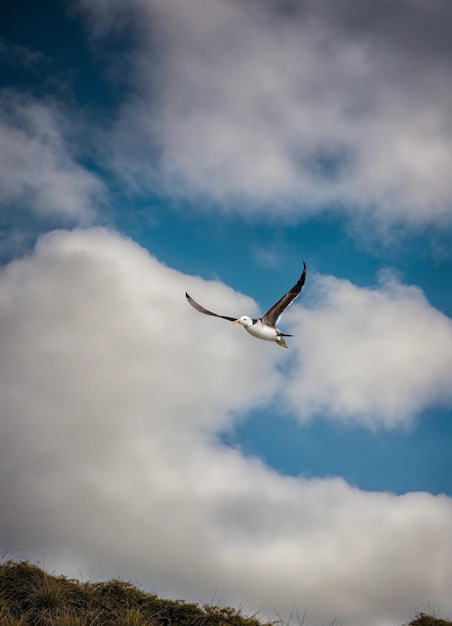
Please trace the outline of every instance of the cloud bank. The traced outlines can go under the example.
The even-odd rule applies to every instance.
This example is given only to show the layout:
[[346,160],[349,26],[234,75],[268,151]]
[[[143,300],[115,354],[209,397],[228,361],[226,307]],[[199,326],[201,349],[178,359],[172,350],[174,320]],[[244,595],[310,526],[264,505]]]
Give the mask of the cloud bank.
[[[263,615],[288,617],[294,605],[307,612],[309,623],[321,626],[335,617],[351,626],[383,626],[403,621],[415,607],[431,605],[450,612],[451,561],[448,552],[452,506],[451,498],[421,493],[401,495],[362,492],[336,477],[324,480],[280,476],[259,461],[220,444],[215,434],[254,407],[271,402],[286,382],[280,366],[288,352],[252,338],[241,330],[199,315],[189,308],[182,293],[187,289],[201,299],[208,293],[224,309],[253,311],[254,302],[217,282],[186,276],[161,264],[137,245],[105,229],[55,233],[42,237],[32,255],[3,267],[0,276],[0,382],[1,410],[0,469],[4,484],[0,530],[7,549],[17,549],[71,575],[119,576],[155,585],[160,593],[200,601],[220,593],[222,603],[245,604],[246,610],[262,609]],[[325,290],[301,320],[316,334],[313,317],[328,318],[328,306],[346,323],[344,294],[355,303],[354,344],[359,355],[362,342],[375,354],[375,336],[389,339],[409,320],[408,309],[414,319],[396,345],[402,351],[406,338],[429,322],[444,339],[449,331],[417,290],[384,278],[380,288],[370,292],[327,276],[318,278]],[[389,408],[368,395],[365,377],[359,402],[334,399],[334,379],[330,401],[355,416],[361,403],[368,402],[369,414]],[[301,347],[306,335],[291,347],[299,363],[292,366],[305,376],[303,357],[312,357],[312,346]],[[402,404],[408,412],[404,355],[399,370]],[[343,365],[334,359],[327,366],[327,378]],[[320,389],[315,363],[308,382]],[[366,324],[369,305],[377,319]],[[288,398],[297,394],[293,375]],[[391,389],[388,402],[391,409],[395,392]],[[429,367],[432,387],[436,369]]]
[[420,288],[401,284],[390,271],[381,272],[378,288],[359,288],[348,281],[329,276],[314,277],[313,295],[307,306],[292,309],[285,319],[294,321],[295,342],[299,348],[300,360],[287,390],[287,398],[302,420],[318,414],[359,422],[372,428],[409,426],[415,416],[427,407],[440,401],[449,405],[452,401],[449,374],[452,369],[452,320],[431,306]]
[[0,204],[7,208],[8,213],[24,210],[41,219],[57,218],[65,224],[90,224],[96,219],[96,208],[101,206],[106,196],[106,188],[99,178],[78,162],[81,146],[75,141],[70,139],[76,125],[73,120],[69,120],[64,110],[56,101],[39,99],[11,90],[3,89],[0,95],[0,140],[2,147],[0,155]]
[[133,50],[119,62],[127,65],[127,80],[132,94],[123,104],[109,144],[116,170],[128,181],[140,186],[163,186],[166,192],[209,198],[229,209],[246,214],[272,215],[277,208],[279,218],[296,219],[318,211],[336,210],[385,229],[399,223],[419,229],[429,224],[450,225],[452,188],[451,114],[452,90],[449,78],[451,34],[447,27],[452,12],[448,0],[387,2],[335,2],[331,0],[297,2],[214,0],[158,0],[109,3],[79,0],[97,37],[127,29],[133,36]]

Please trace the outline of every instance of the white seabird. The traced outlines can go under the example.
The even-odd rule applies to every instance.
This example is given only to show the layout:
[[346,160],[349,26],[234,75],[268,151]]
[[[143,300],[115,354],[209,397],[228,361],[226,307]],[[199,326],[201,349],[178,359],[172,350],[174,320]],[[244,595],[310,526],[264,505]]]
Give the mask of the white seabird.
[[296,284],[261,317],[256,319],[243,315],[237,318],[228,316],[220,315],[206,309],[200,305],[187,293],[185,294],[188,301],[197,311],[207,315],[218,317],[230,321],[234,324],[239,324],[243,326],[247,332],[259,339],[276,342],[280,347],[289,348],[283,338],[291,335],[286,333],[282,333],[276,326],[280,317],[286,308],[293,303],[300,293],[305,282],[306,276],[306,265],[303,261],[303,271]]

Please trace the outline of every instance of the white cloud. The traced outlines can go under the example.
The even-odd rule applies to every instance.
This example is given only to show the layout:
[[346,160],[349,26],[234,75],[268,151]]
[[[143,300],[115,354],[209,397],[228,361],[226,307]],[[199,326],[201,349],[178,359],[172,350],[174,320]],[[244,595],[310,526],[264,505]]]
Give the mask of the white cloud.
[[[246,609],[264,608],[266,614],[288,617],[294,604],[307,613],[310,623],[321,626],[336,616],[350,626],[382,626],[403,621],[417,607],[432,605],[451,612],[450,593],[452,575],[448,551],[452,504],[450,498],[421,493],[403,495],[359,492],[338,478],[325,480],[282,477],[253,458],[219,445],[215,434],[235,419],[235,415],[270,400],[286,382],[276,371],[288,352],[255,339],[224,321],[200,316],[187,305],[183,293],[187,289],[208,306],[210,300],[227,311],[253,311],[254,302],[221,284],[187,276],[162,265],[137,245],[103,229],[55,233],[42,238],[32,256],[8,264],[0,273],[0,387],[1,405],[0,469],[3,484],[0,529],[4,547],[46,561],[46,566],[73,575],[118,576],[157,586],[160,593],[201,601],[218,593],[225,604],[246,602]],[[382,295],[333,284],[328,276],[323,281],[337,311],[342,298],[350,297],[361,311],[372,297],[383,326],[393,316],[388,285]],[[395,284],[393,301],[423,316],[432,314],[417,292]]]
[[319,276],[314,280],[313,295],[307,306],[292,309],[287,316],[296,323],[294,341],[300,349],[300,360],[287,391],[287,397],[302,419],[320,413],[325,413],[341,419],[351,419],[370,426],[396,427],[411,423],[414,416],[428,406],[436,402],[451,402],[450,373],[452,369],[452,321],[430,305],[419,288],[402,284],[389,272],[382,272],[378,288],[360,288],[347,281],[328,276]]
[[105,198],[106,192],[104,185],[97,176],[77,162],[77,151],[67,136],[70,124],[63,111],[55,102],[40,101],[10,90],[3,90],[0,108],[0,140],[2,147],[0,155],[0,201],[7,213],[23,210],[29,211],[41,218],[58,218],[70,223],[85,224],[92,223],[96,214],[94,207],[99,207]]
[[279,217],[294,218],[329,206],[386,227],[400,222],[417,227],[430,223],[442,225],[451,221],[452,153],[450,142],[452,89],[448,79],[450,34],[443,24],[450,8],[446,0],[427,4],[412,0],[399,3],[363,3],[307,2],[291,3],[218,0],[173,0],[107,4],[103,1],[81,2],[91,13],[94,30],[133,23],[135,40],[127,76],[135,82],[133,96],[124,104],[112,140],[116,168],[134,184],[164,185],[167,192],[208,195],[234,211],[264,213],[279,211]]

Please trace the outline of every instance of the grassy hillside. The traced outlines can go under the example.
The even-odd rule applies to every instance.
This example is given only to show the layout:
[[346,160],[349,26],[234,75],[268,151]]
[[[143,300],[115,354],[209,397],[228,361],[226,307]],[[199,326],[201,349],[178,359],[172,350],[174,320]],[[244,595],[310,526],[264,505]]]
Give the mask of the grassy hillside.
[[[38,567],[27,562],[18,562],[8,561],[0,565],[0,626],[271,626],[258,621],[255,617],[247,618],[235,609],[205,605],[201,606],[181,601],[160,599],[154,594],[144,592],[129,583],[117,580],[105,582],[83,582],[49,574]],[[450,622],[420,613],[408,626],[452,626]]]

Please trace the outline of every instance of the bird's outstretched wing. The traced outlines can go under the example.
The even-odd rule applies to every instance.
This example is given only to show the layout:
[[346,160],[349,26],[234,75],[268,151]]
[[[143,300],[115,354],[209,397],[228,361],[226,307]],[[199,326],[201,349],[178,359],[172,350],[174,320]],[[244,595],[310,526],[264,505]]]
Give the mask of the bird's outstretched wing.
[[194,301],[188,293],[185,293],[186,297],[191,306],[199,312],[208,315],[217,317],[228,320],[229,321],[234,321],[238,318],[233,317],[225,316],[217,314],[206,309],[200,305],[195,301]]
[[300,293],[305,282],[306,276],[306,265],[303,261],[303,272],[295,285],[276,303],[268,310],[262,318],[263,321],[275,326],[278,322],[279,318],[286,308],[293,303]]

